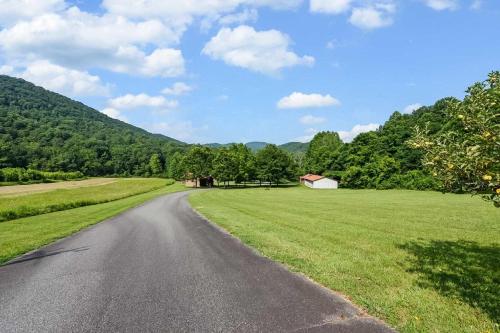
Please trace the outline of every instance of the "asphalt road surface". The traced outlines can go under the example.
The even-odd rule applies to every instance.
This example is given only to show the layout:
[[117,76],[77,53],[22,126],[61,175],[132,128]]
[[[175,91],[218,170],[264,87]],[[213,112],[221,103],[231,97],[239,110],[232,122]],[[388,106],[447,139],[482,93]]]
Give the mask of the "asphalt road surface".
[[0,268],[0,332],[9,332],[391,332],[389,328],[379,321],[360,313],[358,309],[344,299],[271,261],[262,257],[193,212],[186,200],[187,193],[176,193],[161,197],[28,255],[19,258]]

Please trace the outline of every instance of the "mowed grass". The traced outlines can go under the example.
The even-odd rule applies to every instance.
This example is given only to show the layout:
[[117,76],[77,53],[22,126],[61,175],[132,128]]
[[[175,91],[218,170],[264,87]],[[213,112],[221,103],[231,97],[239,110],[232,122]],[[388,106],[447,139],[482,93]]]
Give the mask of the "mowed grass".
[[23,217],[36,215],[84,206],[107,202],[151,191],[173,183],[173,180],[160,179],[156,178],[133,178],[131,179],[117,179],[116,181],[101,185],[83,187],[67,189],[58,189],[47,192],[19,195],[0,195],[0,222],[11,220]]
[[110,202],[34,216],[14,220],[6,222],[0,223],[0,265],[20,255],[35,249],[59,239],[70,235],[82,229],[118,214],[128,209],[139,205],[160,195],[187,190],[182,184],[176,183],[171,185],[162,187],[156,190],[141,194]]
[[301,187],[282,189],[257,189],[217,190],[193,193],[189,201],[199,212],[266,256],[285,264],[293,270],[303,273],[330,289],[340,292],[373,315],[379,317],[401,332],[497,332],[500,313],[500,210],[476,197],[466,195],[442,194],[437,192],[356,190],[312,190]]

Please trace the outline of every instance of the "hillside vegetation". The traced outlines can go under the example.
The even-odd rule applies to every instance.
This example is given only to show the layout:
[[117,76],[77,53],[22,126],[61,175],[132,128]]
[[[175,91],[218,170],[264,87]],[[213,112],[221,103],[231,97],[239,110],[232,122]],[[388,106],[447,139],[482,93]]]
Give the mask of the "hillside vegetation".
[[49,171],[79,171],[91,176],[106,175],[126,175],[147,176],[164,170],[152,170],[150,163],[152,156],[156,156],[163,166],[173,152],[184,149],[185,144],[165,136],[151,134],[146,131],[107,116],[89,107],[58,94],[43,89],[23,80],[0,75],[0,168],[9,167],[18,167]]

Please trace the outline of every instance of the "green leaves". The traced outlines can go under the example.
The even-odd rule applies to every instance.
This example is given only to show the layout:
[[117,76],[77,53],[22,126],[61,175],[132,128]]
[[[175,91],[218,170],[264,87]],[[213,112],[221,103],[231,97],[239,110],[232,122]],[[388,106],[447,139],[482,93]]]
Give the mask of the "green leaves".
[[447,120],[455,125],[433,136],[428,130],[417,126],[414,132],[414,137],[408,142],[411,146],[423,152],[423,163],[432,173],[436,177],[442,181],[445,191],[463,191],[482,195],[485,199],[490,200],[498,207],[500,203],[500,85],[500,72],[491,72],[485,82],[476,83],[469,88],[463,101],[450,101],[447,106]]

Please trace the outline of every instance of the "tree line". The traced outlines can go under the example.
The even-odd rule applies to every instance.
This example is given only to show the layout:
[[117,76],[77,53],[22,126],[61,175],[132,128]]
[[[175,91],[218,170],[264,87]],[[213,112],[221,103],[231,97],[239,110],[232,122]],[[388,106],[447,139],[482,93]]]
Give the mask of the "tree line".
[[422,107],[410,114],[396,112],[377,130],[359,134],[349,143],[343,143],[336,132],[320,132],[312,139],[306,152],[288,153],[272,144],[255,153],[243,145],[236,144],[218,149],[197,145],[191,146],[165,136],[152,134],[133,126],[108,117],[84,105],[21,80],[0,75],[0,168],[21,168],[25,170],[80,172],[87,176],[158,176],[182,179],[189,175],[196,177],[211,175],[221,183],[260,181],[276,184],[286,179],[295,179],[301,174],[314,173],[339,179],[341,187],[356,188],[435,190],[478,193],[499,204],[500,193],[500,103],[499,72],[492,72],[486,81],[471,85],[463,101],[450,97],[439,100],[434,105]]
[[183,179],[196,179],[204,177],[211,176],[222,186],[226,186],[231,183],[242,183],[255,182],[278,185],[284,181],[290,180],[295,178],[297,174],[297,168],[291,154],[279,148],[273,144],[269,144],[255,153],[249,148],[243,144],[233,144],[228,147],[224,147],[215,149],[200,145],[194,145],[184,154],[178,152],[173,155],[170,161],[168,171],[168,176],[178,180]]

